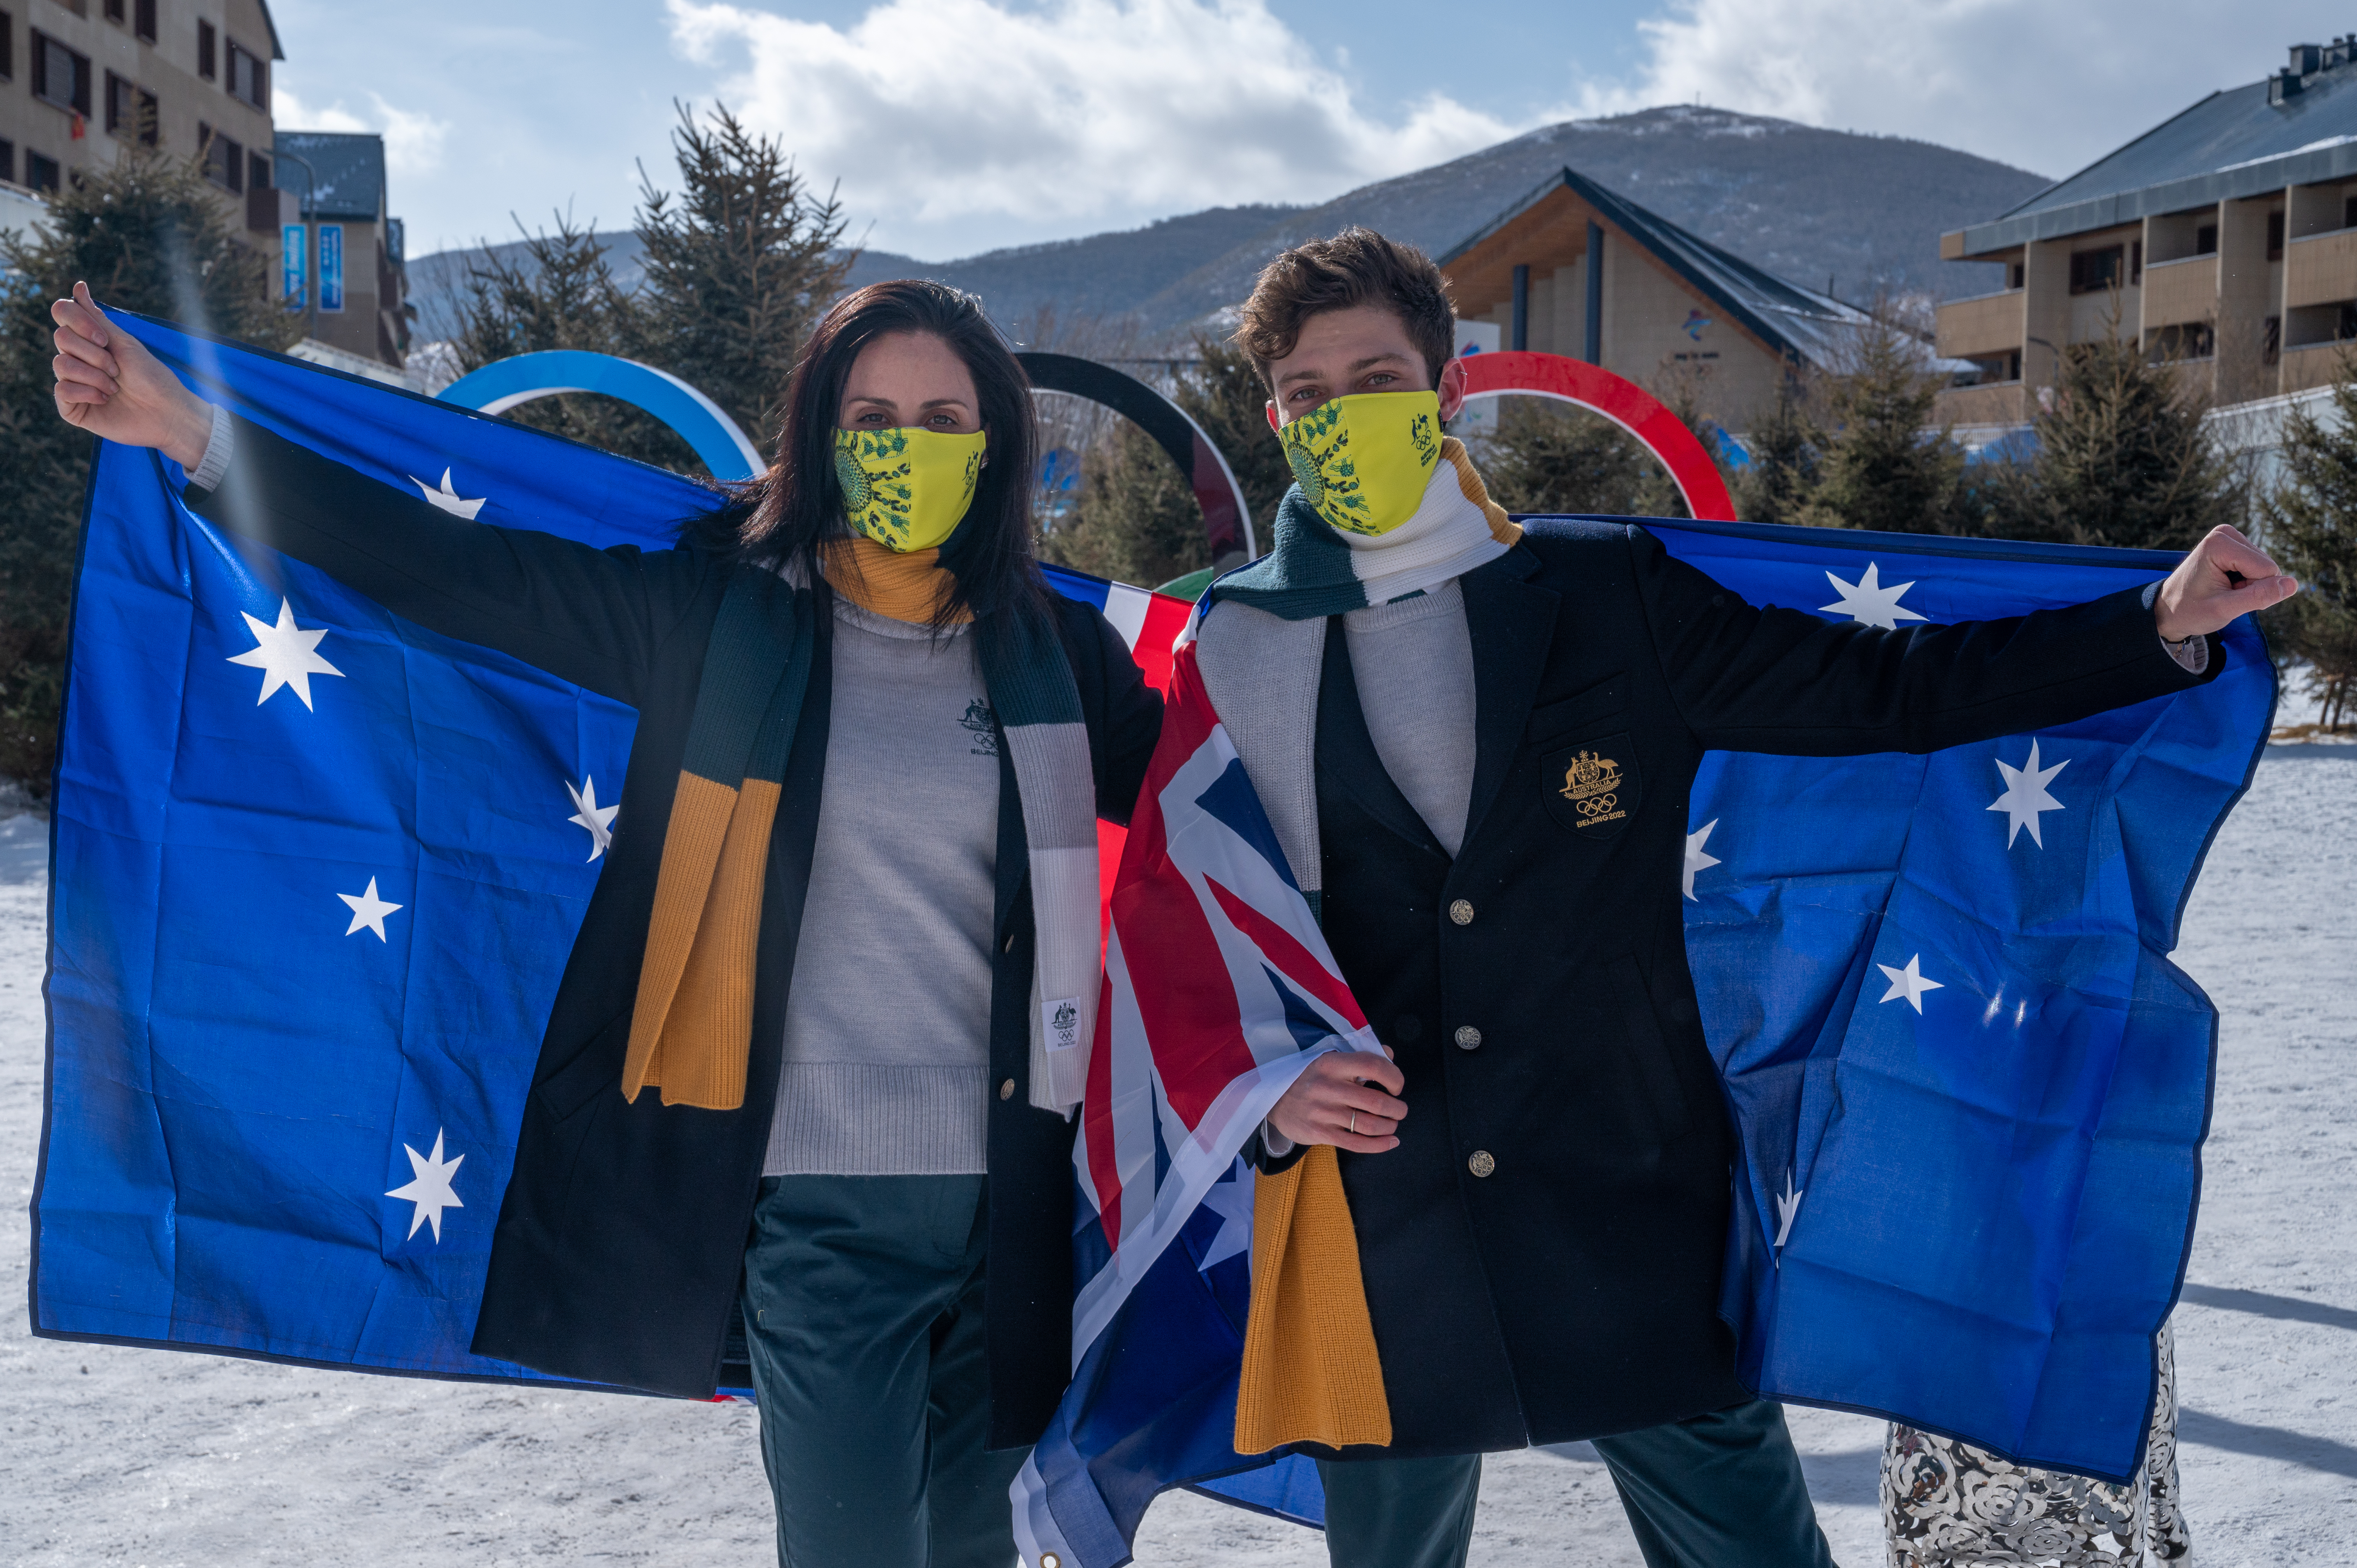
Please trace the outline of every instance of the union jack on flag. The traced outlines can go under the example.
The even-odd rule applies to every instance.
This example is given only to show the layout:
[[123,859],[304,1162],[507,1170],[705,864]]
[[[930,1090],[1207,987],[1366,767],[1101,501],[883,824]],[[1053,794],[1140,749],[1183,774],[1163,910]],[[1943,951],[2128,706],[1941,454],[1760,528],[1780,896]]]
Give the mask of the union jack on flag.
[[[1249,1308],[1252,1176],[1238,1153],[1308,1063],[1329,1049],[1382,1049],[1342,978],[1195,666],[1196,611],[1173,650],[1163,730],[1135,810],[1108,907],[1107,982],[1077,1135],[1075,1384],[1013,1487],[1018,1544],[1029,1563],[1118,1563],[1154,1491],[1177,1482],[1304,1522],[1318,1522],[1319,1488],[1308,1459],[1238,1455],[1232,1447],[1238,1365]],[[1135,1453],[1141,1441],[1163,1447],[1151,1465],[1090,1462]]]

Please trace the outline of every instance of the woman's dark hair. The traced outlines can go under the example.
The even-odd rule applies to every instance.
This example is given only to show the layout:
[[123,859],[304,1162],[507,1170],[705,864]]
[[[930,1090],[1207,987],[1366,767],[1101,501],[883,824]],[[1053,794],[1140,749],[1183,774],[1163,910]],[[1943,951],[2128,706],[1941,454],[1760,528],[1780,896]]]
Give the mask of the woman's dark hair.
[[844,386],[858,353],[881,335],[910,332],[930,334],[946,342],[967,367],[976,386],[979,421],[988,435],[988,456],[967,515],[942,553],[955,586],[936,615],[936,626],[999,610],[1044,610],[1046,591],[1030,548],[1030,480],[1036,467],[1036,437],[1028,380],[973,295],[930,280],[880,282],[851,292],[826,312],[806,343],[790,377],[771,468],[759,478],[728,487],[724,506],[683,526],[682,539],[749,565],[793,569],[815,581],[821,543],[850,536],[833,457]]

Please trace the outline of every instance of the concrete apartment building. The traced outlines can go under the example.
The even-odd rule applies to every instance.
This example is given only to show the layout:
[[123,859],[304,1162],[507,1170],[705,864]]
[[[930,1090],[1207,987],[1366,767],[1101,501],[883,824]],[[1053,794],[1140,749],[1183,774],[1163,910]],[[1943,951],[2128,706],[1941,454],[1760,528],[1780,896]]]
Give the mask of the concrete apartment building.
[[16,196],[45,196],[78,170],[109,166],[124,147],[140,143],[182,156],[204,153],[209,175],[246,221],[251,242],[274,254],[278,237],[275,205],[266,196],[272,183],[271,63],[285,59],[265,0],[0,0],[0,183]]
[[1463,319],[1497,325],[1501,347],[1555,353],[1597,364],[1643,386],[1685,371],[1695,376],[1706,413],[1731,430],[1744,430],[1774,397],[1790,364],[1825,365],[1866,317],[1856,308],[1761,270],[1566,167],[1499,218],[1439,257]]
[[2222,404],[2241,403],[2304,391],[2330,381],[2343,343],[2357,338],[2357,36],[2291,48],[2289,66],[2269,79],[2212,94],[2008,213],[1942,237],[1943,258],[2006,263],[2007,288],[1939,307],[1938,351],[1976,367],[1939,398],[1939,419],[1958,425],[2011,425],[2027,420],[2056,377],[2061,348],[2117,332],[2140,343],[2153,360],[2175,363]]
[[281,177],[282,292],[289,306],[306,312],[307,342],[296,354],[361,374],[404,368],[411,340],[402,220],[389,215],[384,146],[378,134],[280,131],[274,143]]

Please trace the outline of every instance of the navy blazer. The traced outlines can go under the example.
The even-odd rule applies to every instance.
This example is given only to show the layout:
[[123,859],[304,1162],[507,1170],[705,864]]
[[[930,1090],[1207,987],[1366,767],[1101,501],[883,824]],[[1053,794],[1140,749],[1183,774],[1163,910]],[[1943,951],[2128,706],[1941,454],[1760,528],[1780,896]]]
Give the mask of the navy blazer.
[[[1719,1306],[1734,1138],[1687,970],[1680,887],[1690,789],[1708,748],[1824,756],[1936,749],[2062,723],[2197,683],[2163,649],[2141,591],[2017,618],[1888,631],[1748,604],[1631,525],[1541,519],[1512,553],[1461,578],[1476,678],[1475,754],[1467,832],[1452,861],[1387,775],[1368,736],[1339,621],[1328,638],[1318,721],[1316,777],[1323,855],[1322,925],[1344,975],[1405,1074],[1408,1112],[1394,1152],[1340,1155],[1395,1432],[1389,1456],[1489,1451],[1615,1434],[1745,1401]],[[1617,775],[1610,809],[1583,812],[1562,786],[1581,754]]]

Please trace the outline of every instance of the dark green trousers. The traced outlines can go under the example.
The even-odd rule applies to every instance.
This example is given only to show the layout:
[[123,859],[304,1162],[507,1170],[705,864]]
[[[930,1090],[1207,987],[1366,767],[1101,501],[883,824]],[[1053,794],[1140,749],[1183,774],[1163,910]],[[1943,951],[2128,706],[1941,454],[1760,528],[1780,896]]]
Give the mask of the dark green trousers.
[[1008,1489],[1024,1453],[985,1451],[987,1393],[983,1315],[987,1224],[985,1176],[793,1176],[763,1179],[745,1262],[743,1311],[759,1405],[763,1459],[774,1498],[780,1568],[1011,1568],[1016,1559]]
[[[1594,1445],[1607,1463],[1648,1568],[1834,1568],[1779,1405],[1755,1401],[1687,1420],[1597,1440]],[[1319,1463],[1326,1488],[1328,1549],[1333,1568],[1464,1568],[1480,1486],[1480,1455],[1459,1457]]]

